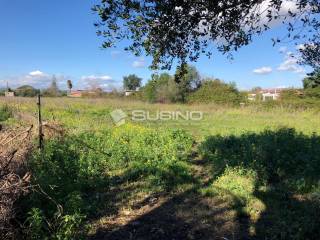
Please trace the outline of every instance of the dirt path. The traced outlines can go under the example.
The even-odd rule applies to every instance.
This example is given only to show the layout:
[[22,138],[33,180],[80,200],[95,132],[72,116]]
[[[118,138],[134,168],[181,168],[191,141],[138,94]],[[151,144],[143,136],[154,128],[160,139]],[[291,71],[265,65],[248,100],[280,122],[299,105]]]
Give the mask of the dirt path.
[[90,239],[94,240],[109,239],[117,240],[130,239],[162,240],[179,239],[246,239],[248,235],[247,230],[247,219],[238,220],[237,212],[227,203],[216,198],[203,197],[198,191],[200,188],[209,184],[211,179],[209,171],[205,161],[198,159],[196,155],[190,163],[193,169],[194,177],[198,181],[192,187],[184,191],[176,193],[167,193],[155,194],[124,203],[121,209],[115,214],[111,216],[105,216],[95,221],[95,230],[91,234]]

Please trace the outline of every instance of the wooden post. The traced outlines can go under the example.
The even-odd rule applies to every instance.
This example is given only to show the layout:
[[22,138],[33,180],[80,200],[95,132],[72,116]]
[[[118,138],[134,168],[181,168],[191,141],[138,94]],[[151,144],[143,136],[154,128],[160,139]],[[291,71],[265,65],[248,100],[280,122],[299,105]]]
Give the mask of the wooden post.
[[38,110],[38,129],[39,145],[39,146],[40,151],[43,147],[43,139],[42,126],[41,109],[41,97],[40,92],[37,96],[38,102],[37,100]]

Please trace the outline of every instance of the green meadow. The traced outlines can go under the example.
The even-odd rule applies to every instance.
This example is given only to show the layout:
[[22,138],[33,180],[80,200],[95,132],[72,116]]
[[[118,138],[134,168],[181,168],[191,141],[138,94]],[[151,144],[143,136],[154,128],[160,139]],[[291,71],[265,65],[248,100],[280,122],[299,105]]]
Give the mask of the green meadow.
[[[64,127],[64,136],[45,135],[44,149],[40,152],[35,148],[27,163],[33,174],[33,183],[39,185],[45,194],[34,190],[19,202],[21,209],[18,218],[22,225],[22,233],[28,239],[113,239],[175,239],[315,239],[319,236],[320,187],[319,183],[320,149],[320,112],[316,109],[300,109],[277,106],[250,105],[241,107],[235,107],[207,104],[152,104],[123,99],[92,99],[42,98],[43,121]],[[35,98],[0,98],[4,124],[10,126],[37,124],[37,107]],[[195,121],[187,120],[162,120],[132,121],[133,110],[145,110],[155,117],[158,111],[181,112],[199,111],[203,113],[203,119]],[[116,126],[109,114],[118,108],[127,114],[125,125]]]
[[[121,109],[128,115],[127,122],[153,128],[179,128],[184,129],[201,141],[207,136],[220,134],[225,135],[233,134],[238,135],[247,132],[260,132],[266,129],[276,129],[280,127],[294,128],[308,135],[320,132],[320,113],[319,109],[300,109],[277,106],[273,107],[266,107],[262,105],[249,105],[242,108],[216,105],[212,104],[196,104],[192,105],[180,104],[151,104],[144,102],[121,99],[81,99],[59,98],[43,98],[43,115],[46,120],[56,120],[64,124],[66,128],[72,131],[96,130],[115,127],[110,115],[111,112],[116,109]],[[183,114],[189,111],[199,111],[203,113],[203,119],[198,121],[187,121],[183,119],[142,121],[132,121],[132,110],[144,110],[148,112],[151,117],[156,118],[159,111],[166,111],[175,112],[179,111]],[[22,113],[20,118],[30,120],[37,115],[36,98],[15,98],[10,100],[2,98],[0,100],[2,104],[11,106],[18,112]]]

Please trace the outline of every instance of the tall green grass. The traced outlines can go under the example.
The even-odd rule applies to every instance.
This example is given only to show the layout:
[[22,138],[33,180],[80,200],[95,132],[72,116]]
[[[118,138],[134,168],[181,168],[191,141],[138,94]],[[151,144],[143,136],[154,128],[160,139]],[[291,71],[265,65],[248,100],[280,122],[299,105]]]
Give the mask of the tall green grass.
[[8,106],[10,105],[5,104],[2,106],[0,106],[0,122],[5,121],[12,117],[13,115],[13,110]]
[[[297,131],[301,131],[308,135],[312,135],[313,132],[320,133],[320,112],[316,109],[301,109],[288,106],[284,107],[278,105],[268,108],[261,105],[248,105],[243,108],[209,104],[194,104],[190,105],[182,104],[150,104],[138,101],[113,99],[81,99],[59,98],[43,98],[43,114],[45,120],[55,120],[61,122],[72,132],[91,131],[98,131],[111,128],[115,125],[110,116],[110,112],[116,109],[121,109],[129,115],[127,122],[131,121],[130,116],[131,110],[144,110],[149,111],[151,115],[155,115],[157,111],[202,111],[204,115],[203,120],[199,121],[169,120],[171,121],[145,121],[140,123],[132,122],[138,124],[156,129],[179,128],[186,130],[192,134],[198,141],[202,141],[207,136],[220,134],[226,136],[231,134],[238,135],[247,132],[262,132],[267,128],[272,130],[282,127],[295,128]],[[36,99],[28,98],[18,98],[10,99],[0,98],[0,104],[6,104],[21,112],[34,116],[36,116],[37,111],[36,106]]]
[[94,133],[83,133],[79,135],[71,135],[63,139],[53,139],[47,142],[43,151],[34,155],[30,161],[30,167],[33,174],[33,184],[38,185],[40,190],[34,192],[24,201],[25,223],[25,234],[32,239],[78,239],[86,232],[79,228],[88,215],[95,215],[100,209],[101,201],[108,205],[108,200],[95,197],[106,192],[115,184],[119,184],[119,181],[142,182],[144,189],[154,189],[168,191],[193,180],[187,162],[187,157],[191,153],[192,139],[186,132],[178,130],[159,131],[131,125],[126,125],[121,128]]

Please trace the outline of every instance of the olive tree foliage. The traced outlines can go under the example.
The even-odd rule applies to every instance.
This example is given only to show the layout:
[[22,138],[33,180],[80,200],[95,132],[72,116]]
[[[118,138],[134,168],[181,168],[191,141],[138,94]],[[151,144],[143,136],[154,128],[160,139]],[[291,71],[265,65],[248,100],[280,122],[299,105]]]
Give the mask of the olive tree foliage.
[[303,81],[303,85],[305,89],[314,88],[320,88],[320,71],[319,69],[309,74],[308,75]]
[[142,89],[145,100],[152,103],[157,102],[165,103],[166,102],[175,102],[178,88],[177,90],[177,85],[173,78],[170,74],[166,73],[162,73],[160,74],[153,74],[150,79],[147,83]]
[[183,64],[176,69],[175,78],[176,83],[177,87],[178,90],[176,95],[177,99],[177,101],[182,102],[186,102],[188,94],[189,94],[194,91],[201,87],[202,81],[202,80],[199,73],[195,67],[187,64]]
[[[313,39],[315,40],[311,42],[308,44],[303,45],[300,50],[302,58],[301,59],[301,63],[304,64],[308,65],[312,67],[317,71],[319,71],[320,67],[320,35],[319,33],[317,37],[319,40]],[[320,30],[320,23],[318,27]]]
[[141,86],[142,79],[135,75],[135,74],[131,74],[127,76],[124,76],[123,79],[123,86],[125,90],[135,90]]
[[[314,42],[319,37],[318,33],[320,5],[319,0],[169,0],[98,0],[99,4],[93,5],[93,10],[99,15],[99,21],[94,25],[98,28],[97,35],[104,37],[103,48],[115,47],[119,41],[124,40],[128,44],[125,50],[129,50],[138,56],[142,54],[152,56],[153,60],[151,67],[155,69],[170,69],[176,58],[181,65],[189,61],[196,61],[202,53],[210,57],[215,46],[223,53],[229,53],[251,42],[253,35],[263,33],[275,24],[286,24],[288,31],[286,35],[272,40],[276,43],[288,38],[300,43]],[[284,8],[287,3],[293,4],[293,8]]]
[[202,84],[202,79],[196,67],[187,64],[183,67],[185,70],[185,72],[181,73],[181,67],[178,67],[176,71],[175,76],[171,76],[170,74],[166,73],[157,74],[153,74],[151,78],[145,86],[144,85],[143,91],[145,98],[150,102],[186,102],[187,98],[190,93],[194,92],[200,88]]

